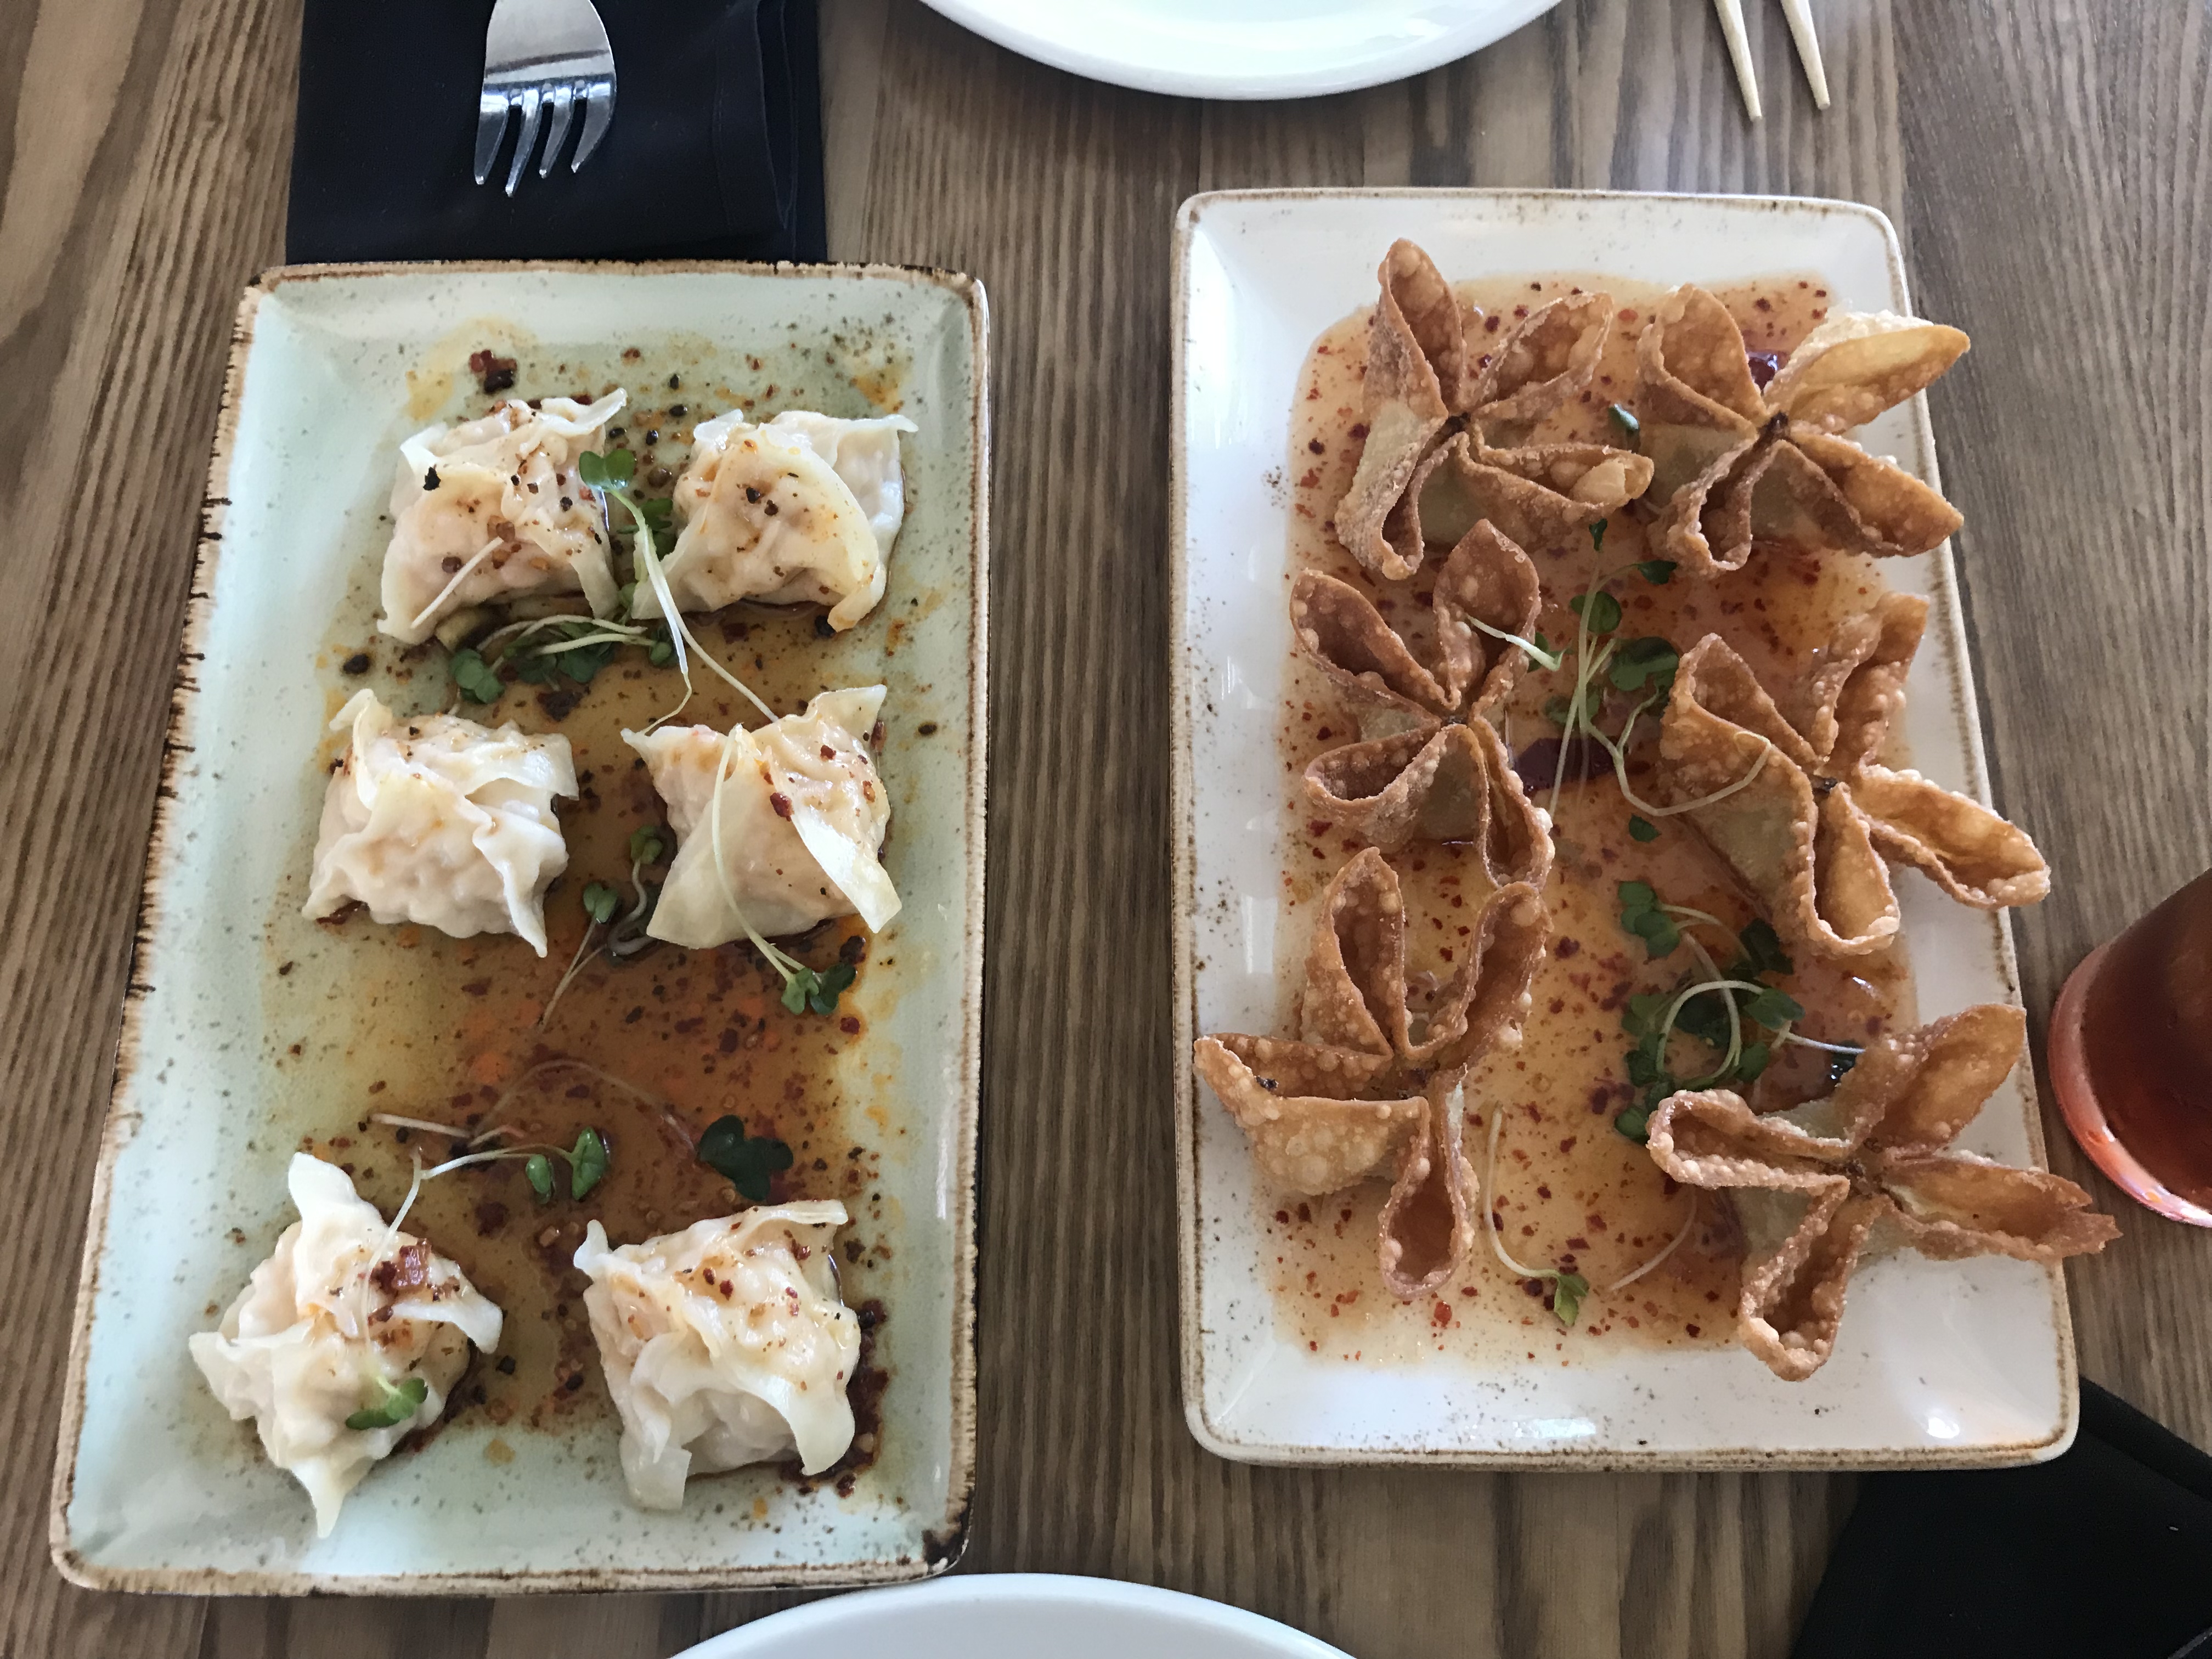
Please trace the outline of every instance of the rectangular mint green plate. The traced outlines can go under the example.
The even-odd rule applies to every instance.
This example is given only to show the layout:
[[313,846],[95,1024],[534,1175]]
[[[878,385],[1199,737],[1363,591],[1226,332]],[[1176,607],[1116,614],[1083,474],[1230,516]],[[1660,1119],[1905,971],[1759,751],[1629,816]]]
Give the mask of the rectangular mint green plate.
[[[56,1563],[90,1588],[204,1594],[422,1594],[859,1583],[921,1577],[957,1557],[974,1466],[973,1204],[982,947],[988,430],[985,295],[968,276],[885,267],[449,264],[280,269],[248,290],[240,308],[182,647],[111,1105],[94,1188],[69,1368],[50,1529]],[[624,1494],[609,1419],[507,1436],[513,1461],[489,1460],[489,1425],[461,1421],[370,1473],[329,1538],[318,1540],[302,1495],[221,1409],[188,1359],[185,1340],[234,1295],[289,1214],[282,1176],[318,1079],[277,1080],[263,944],[319,811],[325,684],[315,660],[328,630],[381,557],[394,445],[455,409],[470,342],[523,337],[591,380],[620,380],[624,348],[672,353],[742,381],[748,356],[822,355],[863,326],[903,359],[910,513],[890,560],[890,599],[926,588],[942,597],[858,670],[890,684],[891,705],[927,697],[939,734],[898,754],[898,830],[885,855],[906,906],[890,929],[898,976],[868,1028],[888,1042],[904,1141],[883,1154],[880,1188],[897,1245],[883,1275],[884,1454],[848,1497],[741,1470],[669,1515],[639,1510]]]

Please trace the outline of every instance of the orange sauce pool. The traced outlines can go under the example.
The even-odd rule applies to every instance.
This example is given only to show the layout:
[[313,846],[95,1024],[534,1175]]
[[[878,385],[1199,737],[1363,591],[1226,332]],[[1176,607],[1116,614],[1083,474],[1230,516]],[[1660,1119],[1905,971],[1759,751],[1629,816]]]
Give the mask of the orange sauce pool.
[[[1554,869],[1543,894],[1553,930],[1522,1044],[1481,1060],[1469,1076],[1467,1150],[1505,1247],[1524,1265],[1577,1271],[1594,1288],[1571,1329],[1548,1310],[1547,1285],[1508,1270],[1480,1240],[1459,1278],[1420,1304],[1400,1304],[1382,1287],[1375,1255],[1383,1183],[1310,1200],[1262,1200],[1262,1231],[1280,1327],[1314,1352],[1383,1362],[1430,1351],[1568,1364],[1604,1348],[1732,1343],[1742,1237],[1724,1194],[1693,1195],[1669,1181],[1613,1121],[1633,1100],[1620,1016],[1630,995],[1672,990],[1694,963],[1686,946],[1657,961],[1619,922],[1618,883],[1648,882],[1664,902],[1711,912],[1733,933],[1757,914],[1725,866],[1681,819],[1657,819],[1657,839],[1638,843],[1629,833],[1630,808],[1610,773],[1559,790]],[[1680,576],[1657,586],[1629,572],[1607,583],[1625,611],[1619,636],[1662,635],[1684,652],[1707,633],[1720,633],[1771,687],[1793,685],[1838,621],[1872,605],[1885,587],[1872,559],[1788,555],[1762,549],[1741,572],[1707,583]],[[1291,440],[1291,538],[1284,589],[1298,569],[1320,569],[1359,586],[1421,649],[1433,569],[1395,584],[1365,574],[1328,527],[1361,454],[1365,312],[1333,326],[1315,343],[1299,376]],[[1279,1025],[1288,1025],[1316,898],[1360,846],[1305,811],[1298,778],[1314,757],[1358,735],[1328,682],[1301,656],[1286,674],[1279,745],[1288,817]],[[1626,279],[1573,275],[1455,284],[1462,299],[1506,320],[1565,294],[1602,290],[1614,301],[1614,321],[1591,389],[1546,422],[1531,441],[1623,441],[1607,406],[1634,406],[1636,337],[1664,290]],[[1850,1045],[1915,1017],[1911,975],[1901,945],[1843,965],[1796,955],[1794,973],[1777,981],[1807,1010],[1799,1033]],[[1448,974],[1490,890],[1477,856],[1449,846],[1415,842],[1389,855],[1407,895],[1409,971]],[[1577,621],[1567,605],[1599,574],[1646,558],[1642,525],[1627,511],[1608,522],[1603,544],[1528,550],[1545,586],[1539,629],[1553,643],[1574,641]],[[1826,283],[1806,275],[1717,291],[1744,330],[1747,350],[1784,353],[1826,314]],[[1510,749],[1558,734],[1542,706],[1572,689],[1572,659],[1557,674],[1523,670],[1501,723]],[[1773,1110],[1826,1092],[1828,1068],[1817,1050],[1784,1048],[1751,1091],[1755,1106]],[[1657,721],[1647,714],[1629,760],[1632,785],[1649,776]],[[1615,1294],[1603,1291],[1666,1249],[1687,1227],[1680,1246],[1656,1268]],[[1724,969],[1735,951],[1733,939],[1705,927],[1693,932]],[[1486,1166],[1493,1117],[1500,1117],[1495,1178]]]
[[[898,1057],[869,1027],[898,994],[896,951],[871,939],[856,917],[830,921],[781,945],[817,969],[849,962],[858,975],[830,1017],[787,1012],[781,979],[744,943],[698,952],[658,942],[630,960],[591,959],[546,1013],[588,924],[580,896],[591,881],[617,888],[625,913],[635,900],[627,843],[636,828],[659,825],[670,854],[676,843],[643,761],[621,739],[678,705],[684,680],[634,650],[618,654],[588,682],[511,683],[495,704],[459,703],[465,718],[569,738],[581,797],[556,802],[569,863],[546,897],[547,956],[507,934],[454,939],[428,927],[380,925],[361,908],[320,924],[299,916],[315,837],[312,811],[264,930],[264,1000],[280,1095],[279,1130],[351,1173],[361,1193],[391,1216],[407,1192],[415,1155],[431,1166],[465,1150],[448,1135],[377,1122],[380,1113],[477,1132],[507,1123],[518,1141],[569,1148],[586,1127],[599,1131],[611,1152],[605,1176],[580,1201],[569,1197],[568,1165],[554,1159],[555,1197],[538,1199],[519,1158],[461,1169],[424,1184],[404,1225],[455,1261],[507,1316],[499,1354],[474,1358],[447,1420],[482,1418],[505,1431],[612,1425],[572,1255],[593,1218],[621,1245],[737,1211],[745,1200],[693,1153],[700,1131],[726,1113],[791,1147],[793,1167],[775,1177],[771,1200],[840,1199],[853,1218],[837,1240],[842,1292],[869,1334],[852,1390],[860,1428],[852,1453],[823,1480],[848,1480],[878,1451],[881,1370],[870,1366],[873,1329],[890,1316],[878,1277],[893,1257],[898,1207],[878,1187],[882,1164],[907,1139],[891,1079]],[[793,406],[857,416],[895,401],[899,365],[861,340],[838,340],[840,356],[785,348],[739,360],[726,379],[690,361],[609,356],[612,377],[566,363],[520,362],[514,397],[630,391],[615,443],[636,453],[645,494],[666,494],[696,423],[743,401],[758,419]],[[832,639],[817,629],[815,611],[742,606],[690,620],[695,634],[780,714],[797,711],[817,691],[877,681],[905,623],[936,599],[902,592],[895,559],[884,601],[854,629]],[[328,713],[366,685],[403,714],[454,708],[443,647],[406,647],[375,631],[385,518],[321,653]],[[679,719],[726,727],[760,718],[709,671],[694,667],[697,693]],[[876,757],[899,813],[899,750],[938,730],[921,716],[888,705]],[[347,739],[332,732],[313,757],[314,801]],[[472,396],[460,421],[497,401]]]

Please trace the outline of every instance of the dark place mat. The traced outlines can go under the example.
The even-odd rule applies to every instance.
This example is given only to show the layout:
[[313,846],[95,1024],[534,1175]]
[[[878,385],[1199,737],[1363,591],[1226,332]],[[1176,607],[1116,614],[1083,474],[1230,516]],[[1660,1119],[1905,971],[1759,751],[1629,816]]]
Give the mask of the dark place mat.
[[2084,1380],[2080,1435],[2068,1453],[2041,1466],[1990,1471],[1887,1474],[1868,1476],[1800,1632],[1792,1659],[2212,1659],[2212,1459],[2105,1390]]
[[291,263],[433,258],[677,258],[816,261],[825,258],[816,0],[601,0],[618,77],[614,118],[598,150],[580,173],[569,173],[574,130],[550,179],[537,178],[535,156],[511,199],[501,191],[519,118],[485,185],[472,183],[472,161],[489,0],[307,0],[286,254]]

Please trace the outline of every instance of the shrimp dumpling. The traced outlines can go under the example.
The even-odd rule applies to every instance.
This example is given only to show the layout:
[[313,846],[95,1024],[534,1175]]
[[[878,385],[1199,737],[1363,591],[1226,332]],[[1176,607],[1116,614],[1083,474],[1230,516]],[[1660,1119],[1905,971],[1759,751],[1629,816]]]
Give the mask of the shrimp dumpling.
[[485,416],[455,428],[434,425],[403,441],[389,505],[394,525],[383,566],[381,631],[411,645],[428,640],[443,619],[465,607],[534,594],[582,592],[596,615],[612,613],[619,599],[603,503],[575,475],[576,463],[627,400],[618,390],[587,405],[566,398],[504,402]]
[[860,1357],[860,1321],[840,1300],[832,1236],[849,1218],[842,1203],[815,1200],[750,1209],[635,1245],[612,1248],[599,1219],[591,1220],[573,1265],[592,1279],[583,1296],[608,1388],[623,1424],[620,1455],[630,1495],[641,1508],[678,1510],[687,1478],[796,1454],[805,1474],[818,1474],[845,1455],[856,1431],[847,1389]]
[[[830,606],[827,620],[838,631],[850,628],[872,611],[885,588],[885,562],[902,522],[905,502],[898,434],[917,429],[901,415],[848,421],[807,411],[787,411],[761,425],[750,424],[738,410],[702,423],[695,430],[693,455],[674,489],[674,509],[681,527],[664,569],[675,605],[682,611],[711,611],[746,598],[772,603],[817,602]],[[641,583],[634,605],[639,617],[659,617],[659,597]]]
[[803,713],[725,734],[708,726],[671,727],[623,736],[646,760],[678,839],[678,849],[647,931],[653,937],[689,948],[705,949],[754,933],[768,939],[794,933],[830,917],[858,913],[872,931],[879,931],[898,913],[902,901],[878,857],[889,824],[890,799],[866,744],[886,693],[879,685],[819,693]]
[[[473,1286],[460,1268],[425,1243],[388,1226],[378,1208],[358,1196],[343,1170],[301,1152],[290,1161],[287,1184],[300,1219],[289,1226],[214,1330],[189,1338],[191,1356],[234,1420],[253,1419],[268,1458],[301,1482],[313,1503],[319,1535],[331,1534],[345,1497],[410,1432],[435,1423],[466,1366],[470,1345],[487,1352],[497,1349],[503,1323],[501,1310]],[[375,1426],[349,1428],[347,1419],[365,1414],[381,1419]]]
[[553,799],[579,793],[570,746],[563,735],[526,736],[511,723],[494,730],[455,716],[439,714],[398,719],[366,689],[340,710],[331,729],[351,729],[349,747],[327,787],[304,915],[311,920],[330,915],[350,900],[364,903],[379,923],[416,922],[462,939],[481,933],[513,933],[546,955],[543,905],[546,889],[568,863]]

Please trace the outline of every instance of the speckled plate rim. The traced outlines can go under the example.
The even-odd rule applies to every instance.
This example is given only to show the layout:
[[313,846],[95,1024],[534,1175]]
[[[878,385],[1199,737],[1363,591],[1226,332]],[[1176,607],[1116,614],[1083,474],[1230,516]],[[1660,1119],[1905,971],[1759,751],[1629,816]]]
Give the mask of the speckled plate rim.
[[[112,1075],[82,1244],[48,1516],[49,1554],[62,1577],[82,1589],[114,1592],[202,1595],[475,1595],[594,1591],[846,1587],[898,1583],[941,1574],[963,1553],[972,1501],[976,1447],[975,1223],[985,927],[988,756],[988,633],[990,427],[988,297],[979,278],[940,268],[848,263],[811,264],[729,261],[471,260],[305,264],[270,268],[245,290],[235,314],[175,671]],[[161,922],[161,891],[173,872],[174,772],[195,736],[197,679],[213,607],[213,576],[222,542],[241,397],[260,303],[286,284],[340,277],[465,273],[695,274],[894,281],[938,287],[958,299],[967,320],[972,358],[971,582],[969,716],[971,726],[965,810],[969,849],[961,977],[963,1001],[954,1181],[951,1448],[945,1509],[921,1558],[849,1563],[670,1570],[566,1568],[487,1573],[366,1575],[106,1566],[84,1559],[70,1534],[69,1517],[86,1395],[89,1343],[116,1160],[134,1125],[123,1093],[138,1060],[143,1005],[149,989],[138,968]]]
[[[1201,218],[1212,206],[1399,200],[1415,204],[1469,201],[1594,204],[1670,202],[1848,216],[1872,222],[1883,239],[1893,292],[1909,293],[1900,242],[1887,216],[1869,204],[1825,198],[1522,189],[1287,189],[1202,191],[1185,199],[1176,214],[1171,252],[1169,617],[1174,1030],[1173,1035],[1182,1384],[1187,1426],[1201,1446],[1228,1461],[1288,1466],[1406,1466],[1584,1471],[1873,1470],[2017,1466],[2056,1458],[2073,1444],[2080,1414],[2076,1352],[2063,1273],[2057,1263],[2045,1267],[2055,1334],[2060,1410],[2054,1432],[2031,1441],[1879,1452],[1745,1446],[1706,1449],[1473,1450],[1458,1448],[1347,1448],[1257,1443],[1224,1435],[1209,1419],[1206,1405],[1203,1281],[1206,1250],[1198,1190],[1200,1114],[1205,1104],[1190,1056],[1197,1024],[1195,942],[1197,860],[1192,700],[1187,638],[1188,479],[1188,349],[1190,249]],[[1926,556],[1944,644],[1957,665],[1957,714],[1965,734],[1970,793],[1985,803],[1990,799],[1990,775],[1962,599],[1951,543]],[[2032,1066],[2015,1067],[2033,1164],[2047,1169],[2048,1156]],[[1999,966],[2009,1003],[2022,1004],[2010,913],[1991,913]],[[1942,490],[1933,429],[1924,392],[1908,405],[1926,483]]]

